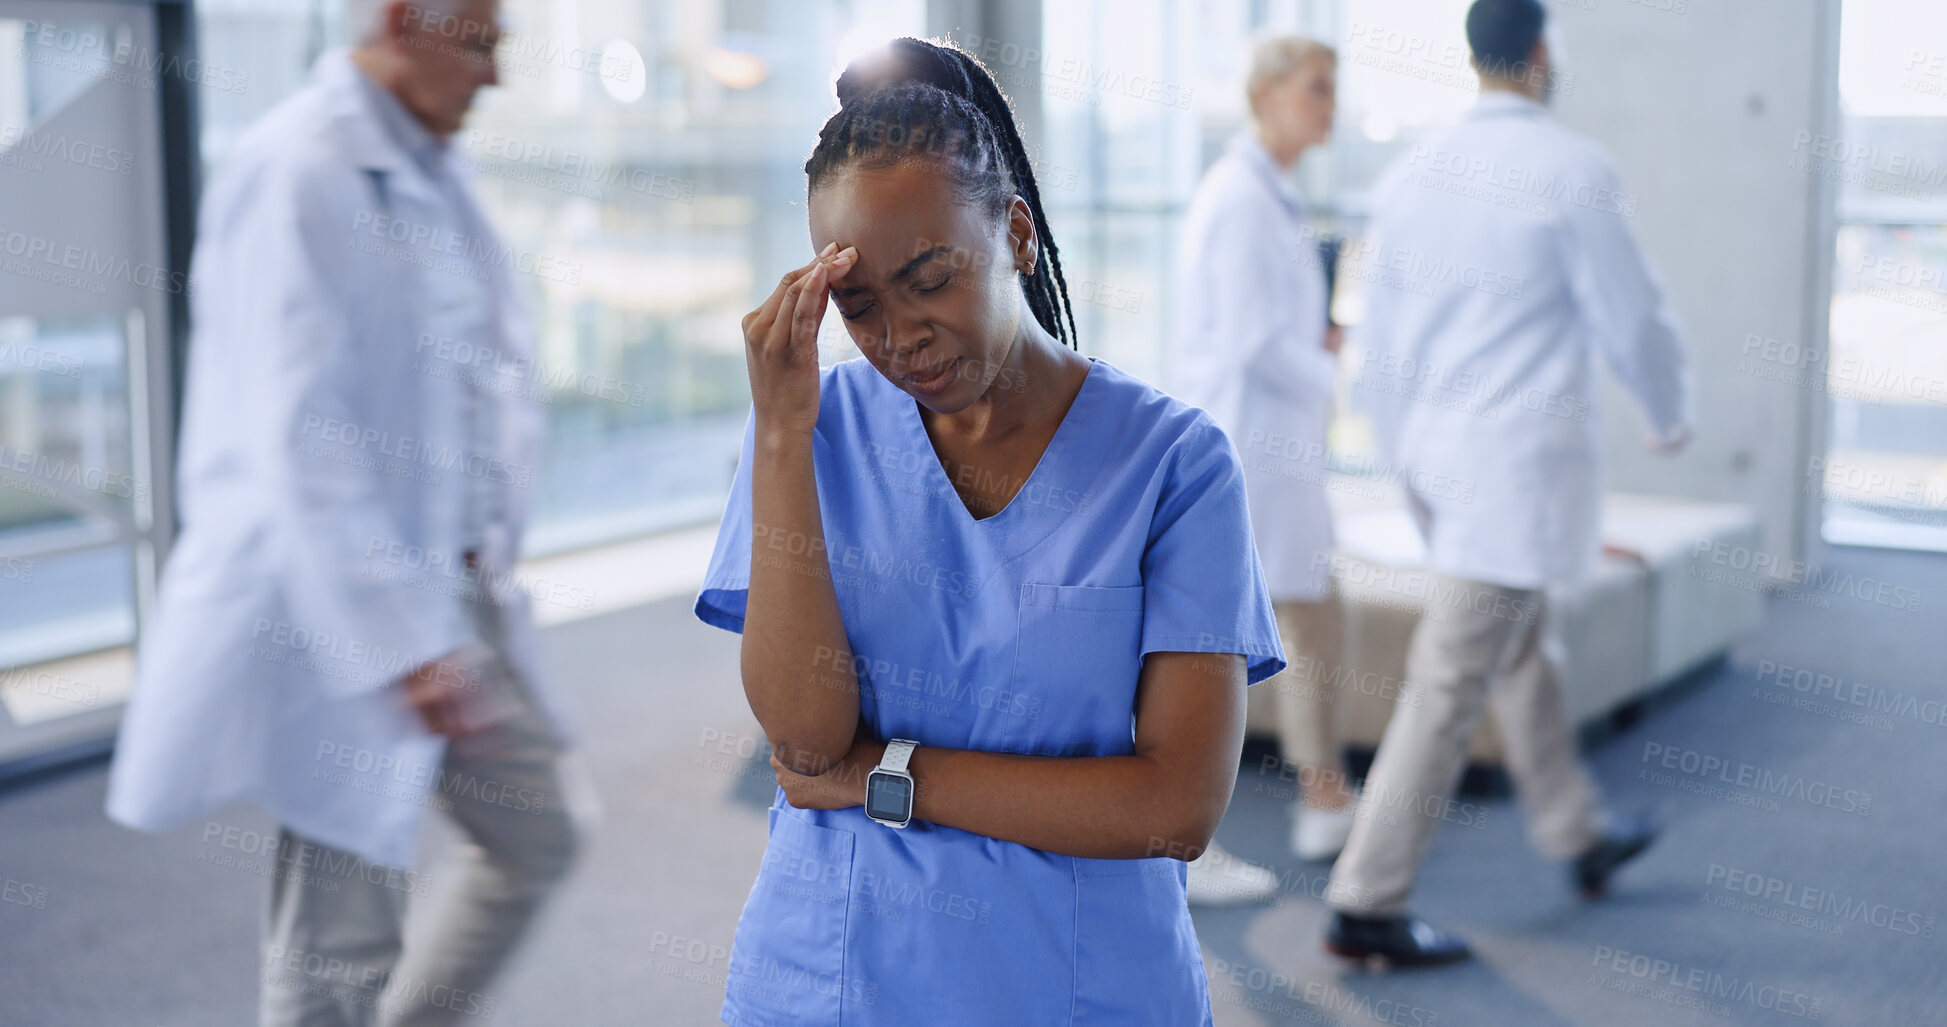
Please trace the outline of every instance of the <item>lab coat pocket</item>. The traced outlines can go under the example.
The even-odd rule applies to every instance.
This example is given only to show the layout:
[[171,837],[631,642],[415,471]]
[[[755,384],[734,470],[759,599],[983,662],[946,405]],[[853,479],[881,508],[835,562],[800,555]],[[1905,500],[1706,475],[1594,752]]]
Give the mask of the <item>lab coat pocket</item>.
[[1180,861],[1160,858],[1127,860],[1076,859],[1076,975],[1073,1027],[1099,1025],[1121,1027],[1192,1027],[1211,1023],[1208,986],[1198,945],[1185,900]]
[[1023,583],[1020,592],[1016,658],[1009,690],[982,704],[981,716],[1009,750],[1047,755],[1112,755],[1133,751],[1134,694],[1140,669],[1144,590],[1142,586],[1099,587]]
[[728,969],[725,1010],[737,1024],[838,1026],[842,1007],[861,998],[845,973],[844,946],[855,837],[850,831],[824,827],[800,818],[798,810],[771,808],[770,832],[763,862],[737,926]]

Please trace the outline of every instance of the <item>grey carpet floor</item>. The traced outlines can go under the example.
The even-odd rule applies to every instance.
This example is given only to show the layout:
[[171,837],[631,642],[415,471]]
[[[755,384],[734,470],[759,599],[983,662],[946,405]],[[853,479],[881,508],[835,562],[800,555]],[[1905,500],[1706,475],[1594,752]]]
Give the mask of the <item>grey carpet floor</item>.
[[[1947,558],[1839,550],[1827,568],[1894,581],[1926,596],[1917,613],[1844,599],[1825,609],[1775,598],[1765,625],[1721,666],[1657,698],[1634,723],[1592,743],[1585,754],[1615,807],[1654,811],[1667,825],[1666,838],[1621,876],[1610,899],[1587,905],[1572,898],[1561,870],[1526,849],[1517,805],[1490,799],[1478,827],[1447,826],[1436,840],[1415,908],[1475,943],[1476,962],[1429,972],[1378,974],[1344,966],[1320,951],[1322,870],[1284,856],[1285,800],[1248,762],[1219,839],[1233,851],[1283,873],[1286,890],[1271,904],[1196,912],[1218,1025],[1317,1023],[1466,1027],[1472,1025],[1947,1024],[1947,798],[1947,718],[1929,723],[1918,702],[1947,700]],[[680,599],[560,627],[547,636],[552,671],[571,686],[585,726],[584,749],[607,813],[584,862],[510,974],[492,987],[494,1025],[712,1025],[722,994],[722,959],[763,849],[769,768],[736,755],[740,742],[757,734],[735,679],[735,637],[696,624]],[[101,816],[107,766],[94,761],[0,788],[0,934],[0,1025],[7,1027],[238,1027],[252,1023],[257,979],[255,939],[265,879],[211,860],[210,825],[268,829],[262,814],[238,809],[163,837],[126,832]],[[1813,785],[1872,796],[1864,816],[1785,795],[1774,811],[1680,789],[1652,754],[1691,750]],[[1758,671],[1769,663],[1812,668],[1916,698],[1915,708],[1867,725],[1765,702]]]

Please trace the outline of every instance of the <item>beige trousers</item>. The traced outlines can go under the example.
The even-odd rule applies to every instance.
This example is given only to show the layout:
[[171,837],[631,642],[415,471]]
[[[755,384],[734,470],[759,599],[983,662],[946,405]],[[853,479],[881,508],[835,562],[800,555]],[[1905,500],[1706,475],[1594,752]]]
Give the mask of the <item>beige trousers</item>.
[[1491,704],[1502,737],[1506,766],[1527,816],[1530,843],[1545,856],[1566,859],[1582,853],[1600,837],[1598,794],[1578,758],[1558,676],[1541,647],[1545,594],[1443,577],[1436,579],[1435,600],[1414,631],[1407,663],[1408,688],[1421,692],[1422,703],[1397,705],[1378,748],[1348,842],[1334,867],[1325,899],[1339,910],[1373,916],[1403,913],[1432,837],[1442,820],[1474,824],[1482,812],[1450,800],[1463,768],[1467,746],[1486,704]]
[[[495,661],[523,698],[520,713],[482,732],[452,740],[426,801],[447,814],[466,835],[466,842],[427,878],[398,868],[374,867],[353,854],[312,843],[284,829],[265,922],[260,1022],[265,1027],[365,1027],[489,1022],[499,1000],[487,990],[551,891],[573,864],[589,807],[579,779],[564,784],[560,748],[541,713],[503,661]],[[404,947],[402,929],[408,895],[427,894],[435,885],[445,901],[432,912],[430,928]],[[501,649],[491,609],[475,602],[472,615],[484,641]]]
[[[1280,744],[1285,760],[1317,774],[1343,774],[1341,748],[1335,720],[1338,684],[1342,679],[1344,616],[1336,589],[1322,600],[1309,602],[1294,601],[1274,603],[1274,610],[1288,662],[1286,669],[1259,686],[1274,689]],[[1301,774],[1301,784],[1307,788],[1315,783],[1311,776]]]

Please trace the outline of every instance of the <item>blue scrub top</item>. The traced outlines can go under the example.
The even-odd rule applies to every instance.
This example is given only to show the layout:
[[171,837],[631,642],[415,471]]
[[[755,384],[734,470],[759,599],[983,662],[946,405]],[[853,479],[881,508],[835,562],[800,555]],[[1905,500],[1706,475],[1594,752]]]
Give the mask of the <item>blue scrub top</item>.
[[[1243,653],[1253,685],[1285,665],[1248,519],[1241,465],[1230,441],[1208,416],[1097,359],[1041,459],[1007,507],[977,521],[953,489],[911,398],[858,358],[824,370],[814,463],[832,578],[853,655],[863,718],[878,739],[911,738],[927,746],[1072,757],[1132,754],[1137,681],[1143,655],[1156,650]],[[1207,983],[1184,892],[1185,863],[1171,858],[1112,860],[1070,857],[918,820],[900,831],[869,821],[861,807],[827,812],[790,807],[780,787],[771,808],[768,848],[736,929],[721,1017],[734,1027],[949,1024],[1180,1026],[1211,1023]],[[749,425],[744,449],[696,613],[706,623],[742,632],[752,554]]]

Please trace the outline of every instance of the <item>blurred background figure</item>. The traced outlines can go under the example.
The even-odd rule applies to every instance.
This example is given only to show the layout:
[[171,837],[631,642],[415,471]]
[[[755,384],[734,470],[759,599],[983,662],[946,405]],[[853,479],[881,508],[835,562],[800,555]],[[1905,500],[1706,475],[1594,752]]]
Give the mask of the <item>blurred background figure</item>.
[[[476,206],[449,146],[480,88],[495,84],[496,0],[366,1],[351,6],[358,45],[322,57],[311,82],[248,131],[204,198],[194,270],[197,280],[179,482],[183,533],[166,571],[112,773],[109,814],[128,826],[165,831],[240,799],[262,805],[280,824],[263,938],[262,1024],[443,1024],[481,1011],[483,992],[576,854],[578,799],[562,789],[566,718],[537,675],[527,598],[510,574],[519,549],[539,420],[520,389],[531,345],[509,257]],[[425,893],[425,874],[413,875],[415,834],[428,805],[447,811],[468,841],[438,873],[451,887],[421,943],[401,945],[406,895]]]
[[[293,373],[298,334],[219,329],[206,316],[298,323],[263,280],[313,281],[336,297],[347,268],[382,266],[345,313],[361,359],[434,295],[427,267],[364,252],[421,227],[407,157],[347,214],[244,199],[293,188],[266,170],[315,152],[323,123],[278,138],[291,157],[273,161],[254,126],[313,81],[318,60],[365,37],[370,4],[328,0],[0,0],[0,1025],[254,1023],[260,998],[260,922],[282,823],[316,844],[295,851],[307,874],[393,876],[408,899],[407,950],[458,876],[424,873],[463,833],[435,808],[500,778],[438,774],[447,754],[392,683],[452,643],[394,646],[372,624],[424,639],[392,592],[442,605],[463,561],[426,562],[461,534],[415,495],[456,495],[457,467],[435,484],[368,467],[373,488],[426,544],[376,551],[346,510],[359,459],[421,469],[413,450],[459,448],[385,415],[410,379],[428,424],[448,424],[458,376],[512,371],[508,395],[538,400],[547,429],[520,465],[518,574],[534,618],[507,608],[508,654],[582,713],[575,750],[614,811],[485,997],[499,1023],[715,1023],[739,914],[763,865],[774,779],[766,737],[738,686],[738,639],[691,616],[733,482],[752,399],[740,319],[806,256],[805,162],[833,108],[833,78],[860,53],[899,36],[946,38],[977,56],[1008,96],[1060,254],[1082,352],[1165,389],[1182,387],[1176,308],[1214,304],[1177,286],[1185,218],[1204,177],[1252,122],[1249,55],[1260,38],[1303,35],[1337,51],[1332,132],[1283,172],[1318,238],[1344,238],[1330,309],[1345,335],[1326,457],[1242,429],[1239,454],[1325,468],[1331,580],[1345,623],[1340,675],[1289,643],[1292,674],[1247,702],[1245,757],[1217,836],[1229,854],[1276,874],[1274,902],[1190,907],[1218,1025],[1301,1022],[1377,1005],[1415,1022],[1540,1024],[1742,1020],[1769,1010],[1677,1010],[1622,970],[1643,956],[1758,988],[1800,983],[1827,1023],[1932,1023],[1940,959],[1927,938],[1863,923],[1873,909],[1940,915],[1930,855],[1946,844],[1947,775],[1913,774],[1938,762],[1947,558],[1947,46],[1947,6],[1928,0],[1540,0],[1547,13],[1547,117],[1485,116],[1465,31],[1468,0],[500,0],[495,88],[478,90],[449,146],[519,275],[494,293],[532,360],[397,328],[420,368],[368,361],[346,416],[318,409],[310,454],[258,427]],[[1480,960],[1440,974],[1350,978],[1316,940],[1327,932],[1329,865],[1293,855],[1294,796],[1321,794],[1279,730],[1278,693],[1314,698],[1327,680],[1346,769],[1359,784],[1392,716],[1428,693],[1406,685],[1414,629],[1492,594],[1436,590],[1405,491],[1416,484],[1440,534],[1500,509],[1507,541],[1529,534],[1489,485],[1401,462],[1436,403],[1493,414],[1505,389],[1568,420],[1594,412],[1470,365],[1421,366],[1364,327],[1423,321],[1437,278],[1459,324],[1480,324],[1492,292],[1508,319],[1531,318],[1560,275],[1383,242],[1405,187],[1376,188],[1397,161],[1508,208],[1501,223],[1553,231],[1518,211],[1546,204],[1568,230],[1598,201],[1619,214],[1661,275],[1693,375],[1694,441],[1673,459],[1654,455],[1620,376],[1592,371],[1601,417],[1602,554],[1578,584],[1548,588],[1543,643],[1605,806],[1654,812],[1663,834],[1614,880],[1632,901],[1581,905],[1506,794],[1507,736],[1488,699],[1451,797],[1404,908],[1465,938]],[[1603,146],[1628,191],[1605,199],[1541,161],[1455,153],[1449,131],[1552,120]],[[132,831],[101,814],[122,718],[131,715],[117,806],[152,766],[156,806],[256,793],[165,832]],[[848,918],[913,926],[1010,897],[880,882],[850,893]],[[914,697],[1045,723],[1031,696],[904,665]],[[1859,924],[1776,923],[1739,888],[1761,878],[1864,912]],[[339,646],[318,614],[279,613],[293,581],[370,583]],[[1839,808],[1728,786],[1734,805],[1689,790],[1712,761],[1770,782],[1817,783]],[[240,253],[237,239],[306,236],[320,219],[345,225],[306,273]],[[370,693],[371,736],[421,745],[361,744],[324,704],[266,707],[331,687]],[[878,453],[886,489],[929,488],[943,473],[926,449]],[[190,282],[200,207],[207,243],[250,272]],[[870,580],[900,573],[880,552],[832,552],[834,574]],[[263,491],[303,486],[301,530],[263,513]],[[302,815],[309,802],[388,838],[374,849]],[[286,542],[329,544],[328,519],[358,548],[329,567]],[[1045,502],[1093,511],[1103,500],[1043,472]],[[855,355],[835,315],[819,346],[821,366]],[[450,53],[486,41],[463,21],[428,38]],[[1474,447],[1516,425],[1453,413]],[[172,703],[202,744],[155,741]],[[1381,451],[1369,411],[1397,402],[1394,449]],[[1263,874],[1219,876],[1220,898],[1265,892]],[[1569,464],[1532,490],[1549,494],[1590,472]],[[139,710],[128,711],[139,647],[147,651]],[[314,955],[289,944],[274,974]]]
[[[1379,745],[1349,841],[1333,872],[1327,899],[1335,907],[1326,946],[1339,955],[1410,965],[1464,958],[1466,945],[1406,914],[1406,903],[1447,799],[1459,781],[1471,732],[1489,702],[1504,738],[1507,768],[1525,808],[1530,843],[1544,855],[1572,861],[1573,884],[1586,898],[1601,894],[1611,872],[1649,844],[1653,831],[1644,823],[1601,817],[1597,790],[1579,762],[1558,671],[1541,647],[1546,586],[1585,576],[1599,551],[1600,452],[1593,363],[1600,354],[1645,411],[1656,452],[1675,452],[1689,437],[1689,385],[1685,354],[1659,282],[1622,219],[1618,174],[1599,146],[1555,123],[1544,108],[1554,76],[1540,0],[1477,0],[1467,12],[1466,31],[1482,93],[1470,116],[1394,165],[1378,187],[1369,236],[1369,300],[1359,342],[1365,354],[1358,396],[1368,404],[1380,452],[1410,483],[1405,497],[1426,545],[1426,568],[1436,575],[1430,609],[1413,634],[1405,678],[1423,701],[1400,703]],[[1541,199],[1529,193],[1523,173],[1554,184]],[[1471,491],[1418,487],[1428,481],[1469,481]],[[1447,167],[1469,169],[1464,188],[1454,188]]]
[[[1176,303],[1169,336],[1173,392],[1212,413],[1243,458],[1255,543],[1273,599],[1289,667],[1272,681],[1283,758],[1298,767],[1299,799],[1292,808],[1290,848],[1302,860],[1336,856],[1351,828],[1349,791],[1334,723],[1333,699],[1342,648],[1343,616],[1330,579],[1331,513],[1326,500],[1327,442],[1340,338],[1330,321],[1326,264],[1300,198],[1286,176],[1309,148],[1326,142],[1333,126],[1337,56],[1330,47],[1302,36],[1273,36],[1258,42],[1251,54],[1246,86],[1251,120],[1207,172],[1189,206],[1175,256]],[[1189,868],[1189,901],[1204,904],[1262,900],[1277,891],[1271,872],[1237,859],[1213,843]]]

